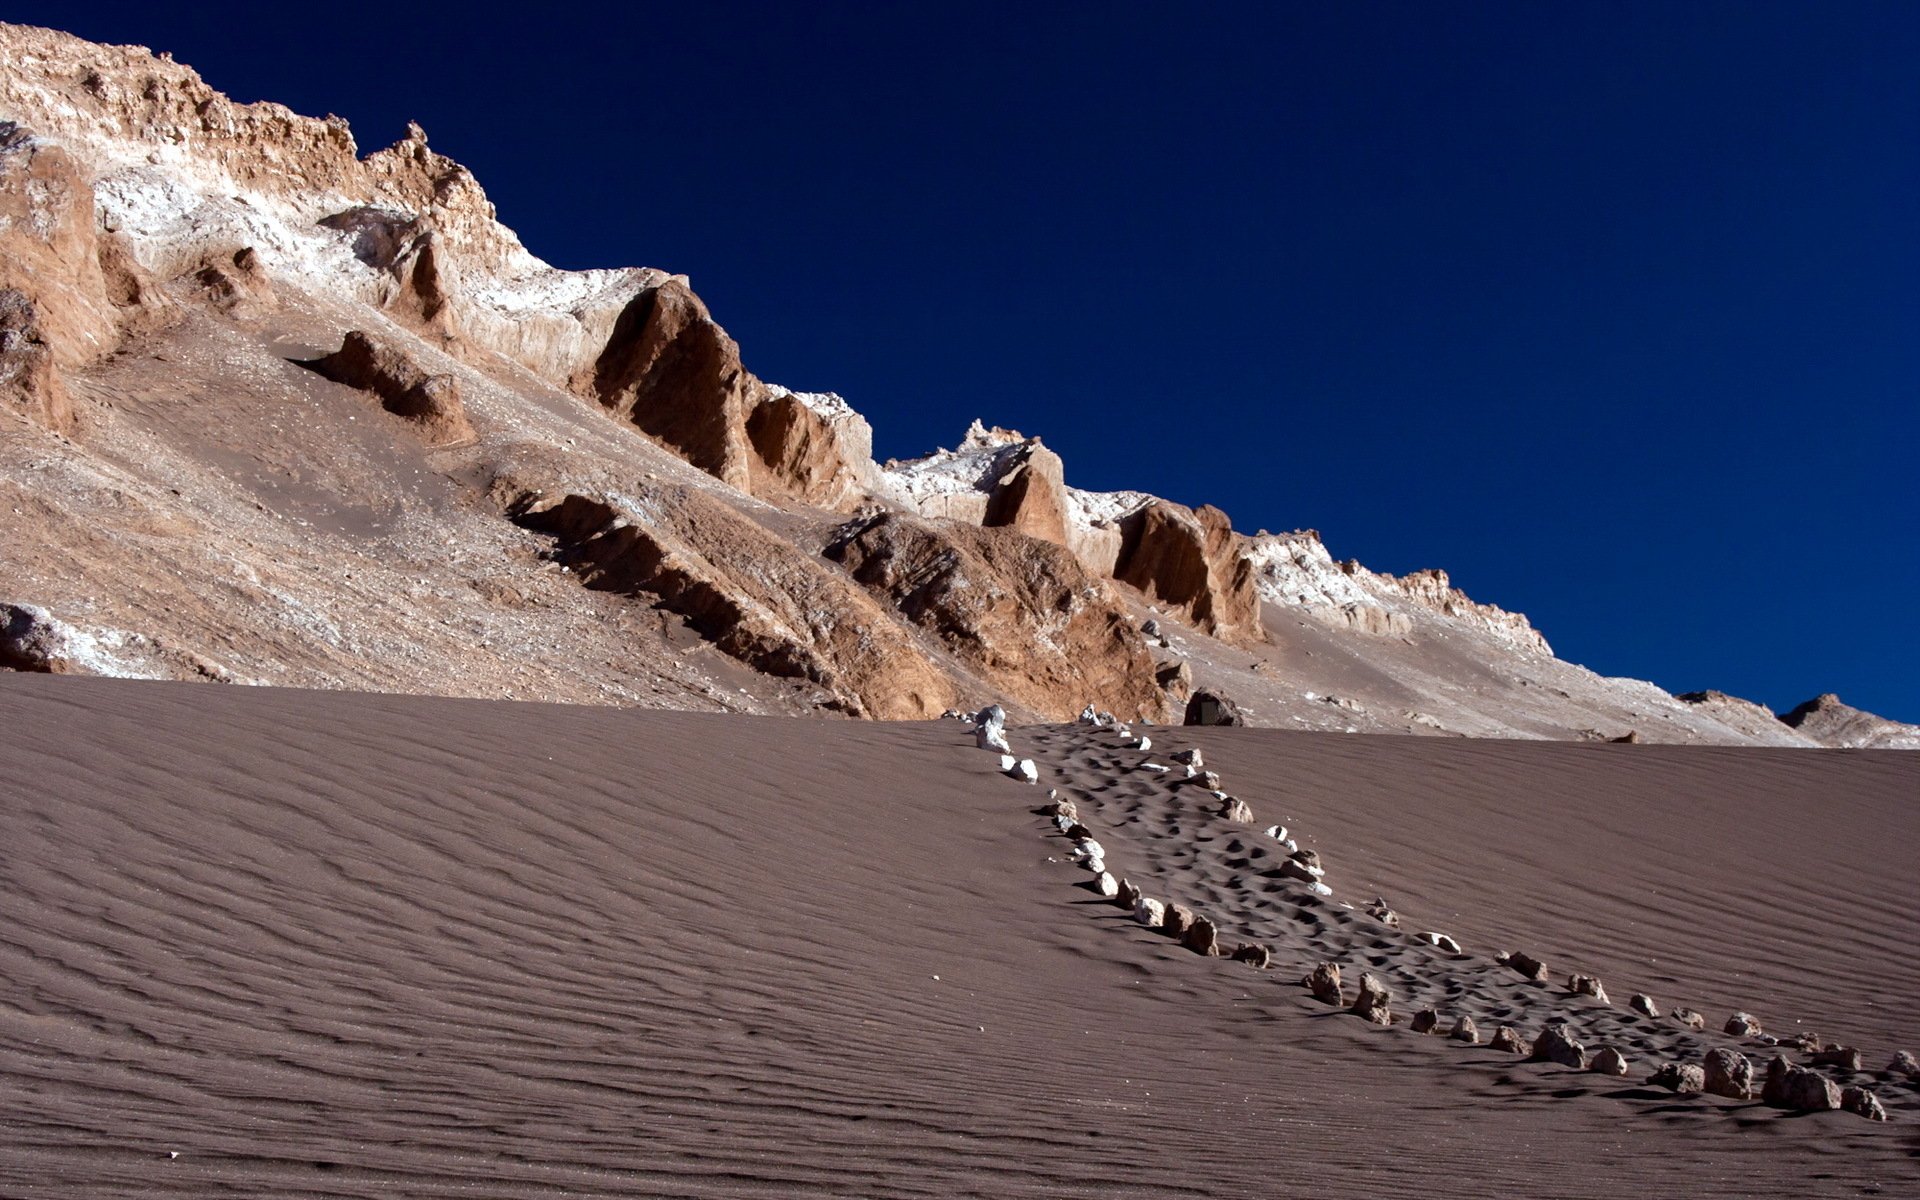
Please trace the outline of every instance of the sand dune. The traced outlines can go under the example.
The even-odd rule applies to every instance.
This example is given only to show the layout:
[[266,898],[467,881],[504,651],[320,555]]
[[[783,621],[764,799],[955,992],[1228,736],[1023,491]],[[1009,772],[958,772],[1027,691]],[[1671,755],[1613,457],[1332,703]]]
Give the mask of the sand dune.
[[[1875,1083],[1896,1120],[1880,1126],[1840,1112],[1800,1118],[1736,1101],[1676,1098],[1644,1087],[1372,1026],[1318,1005],[1296,984],[1314,947],[1292,905],[1248,899],[1247,838],[1205,825],[1133,768],[1139,755],[1078,729],[1014,729],[1015,746],[1047,769],[1040,789],[1008,781],[960,723],[859,724],[1,675],[0,869],[0,1195],[1272,1196],[1324,1191],[1381,1195],[1898,1195],[1920,1188],[1914,1086]],[[1915,882],[1920,760],[1889,753],[1673,749],[1159,730],[1170,745],[1198,744],[1259,817],[1295,825],[1326,858],[1337,901],[1385,894],[1413,928],[1444,929],[1476,956],[1510,945],[1603,977],[1619,1008],[1635,989],[1721,1017],[1734,1006],[1862,1045],[1877,1068],[1897,1045],[1918,1046]],[[1082,794],[1119,870],[1263,933],[1282,953],[1272,972],[1190,954],[1094,896],[1037,807],[1049,782]],[[1467,975],[1464,996],[1508,996],[1514,984],[1394,942],[1388,961],[1414,983]],[[1313,936],[1340,945],[1346,912],[1334,905]]]

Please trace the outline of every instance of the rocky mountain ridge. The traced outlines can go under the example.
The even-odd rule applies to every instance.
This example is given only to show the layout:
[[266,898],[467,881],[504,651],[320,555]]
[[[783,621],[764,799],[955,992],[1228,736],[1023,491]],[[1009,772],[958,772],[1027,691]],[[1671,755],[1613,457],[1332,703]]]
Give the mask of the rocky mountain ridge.
[[912,718],[998,699],[1022,716],[1064,718],[1089,701],[1138,720],[1177,719],[1191,687],[1224,691],[1260,724],[1465,735],[1824,744],[1823,725],[1768,723],[1561,663],[1524,617],[1470,600],[1437,570],[1397,578],[1333,560],[1314,532],[1243,535],[1218,508],[1070,488],[1061,459],[1039,439],[975,422],[954,451],[877,464],[869,424],[846,400],[761,381],[682,275],[646,268],[568,272],[547,266],[502,225],[479,183],[411,126],[397,143],[361,157],[346,122],[229,100],[170,57],[20,26],[0,29],[0,394],[0,510],[13,664],[140,675],[701,708]]

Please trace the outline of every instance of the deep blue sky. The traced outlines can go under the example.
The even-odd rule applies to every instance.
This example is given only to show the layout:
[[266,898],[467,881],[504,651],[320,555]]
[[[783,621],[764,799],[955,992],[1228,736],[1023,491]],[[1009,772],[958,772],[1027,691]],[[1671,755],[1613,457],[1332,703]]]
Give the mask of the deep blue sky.
[[1240,529],[1318,527],[1334,552],[1392,572],[1442,565],[1475,597],[1529,613],[1565,658],[1683,690],[1716,686],[1782,708],[1824,689],[1887,715],[1920,722],[1920,7],[1910,3],[1019,5],[650,4],[518,6],[497,20],[472,5],[165,5],[67,1],[0,4],[5,17],[172,51],[229,94],[349,117],[364,152],[393,140],[410,117],[475,173],[532,250],[563,267],[647,264],[687,272],[759,375],[797,388],[840,391],[871,418],[883,457],[952,445],[972,416],[1045,436],[1079,487],[1136,487],[1229,510]]

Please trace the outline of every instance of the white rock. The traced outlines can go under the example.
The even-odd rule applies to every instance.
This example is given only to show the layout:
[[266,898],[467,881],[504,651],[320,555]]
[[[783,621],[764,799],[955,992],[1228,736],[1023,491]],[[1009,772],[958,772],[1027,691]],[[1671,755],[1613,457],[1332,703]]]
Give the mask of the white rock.
[[1038,777],[1037,765],[1030,759],[1024,759],[1012,765],[1008,772],[1015,778],[1027,784],[1036,784]]
[[1460,945],[1452,938],[1444,934],[1433,932],[1424,932],[1418,935],[1420,939],[1448,953],[1457,955],[1462,953]]
[[1286,842],[1288,839],[1288,831],[1286,827],[1282,825],[1274,825],[1265,830],[1265,835],[1279,842]]
[[995,725],[982,725],[976,727],[976,740],[979,748],[998,751],[1004,754],[1010,753],[1010,747],[1002,727]]
[[1143,898],[1135,908],[1135,918],[1139,923],[1151,927],[1158,927],[1165,923],[1165,904],[1154,898]]
[[1199,773],[1197,768],[1191,764],[1185,765],[1185,777],[1190,779],[1195,777]]
[[1063,833],[1072,827],[1076,822],[1073,818],[1063,814],[1055,817],[1054,820],[1057,827]]
[[1076,843],[1074,852],[1077,857],[1086,858],[1103,857],[1104,849],[1098,841],[1090,838],[1083,839]]
[[1098,713],[1093,704],[1088,704],[1078,717],[1078,723],[1083,725],[1096,726],[1100,723]]
[[1141,765],[1141,769],[1157,773],[1166,773],[1171,769],[1164,765],[1149,762]]
[[1002,754],[999,761],[999,767],[1004,772],[1012,772],[1016,765],[1016,759],[1010,754]]
[[1137,748],[1142,751],[1150,751],[1152,744],[1150,737],[1143,735],[1138,739]]
[[1096,888],[1100,895],[1106,898],[1112,898],[1117,896],[1119,891],[1118,883],[1114,876],[1103,870],[1098,876],[1095,882]]
[[1332,889],[1325,882],[1316,881],[1307,885],[1310,891],[1317,895],[1329,898],[1332,894]]

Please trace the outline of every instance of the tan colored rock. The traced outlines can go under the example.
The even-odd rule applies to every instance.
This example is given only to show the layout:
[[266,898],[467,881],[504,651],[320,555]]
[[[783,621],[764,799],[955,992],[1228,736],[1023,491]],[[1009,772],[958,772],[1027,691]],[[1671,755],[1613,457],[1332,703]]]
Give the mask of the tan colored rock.
[[1705,1090],[1709,1093],[1736,1099],[1747,1099],[1753,1095],[1753,1067],[1751,1061],[1737,1051],[1725,1048],[1715,1048],[1707,1053],[1703,1064]]
[[1115,899],[1116,905],[1124,909],[1137,910],[1140,906],[1144,898],[1141,890],[1123,877],[1119,882],[1118,889]]
[[1495,961],[1515,971],[1525,978],[1535,982],[1545,982],[1548,978],[1548,972],[1544,963],[1525,952],[1513,951],[1497,955]]
[[1518,1054],[1528,1053],[1528,1049],[1519,1031],[1511,1025],[1501,1025],[1495,1031],[1489,1044],[1491,1049]]
[[1183,945],[1192,952],[1205,956],[1220,956],[1222,952],[1219,942],[1218,931],[1212,920],[1205,916],[1196,916],[1182,936]]
[[1660,1014],[1657,1006],[1650,996],[1643,994],[1635,994],[1630,998],[1629,1006],[1635,1011],[1650,1018],[1658,1018]]
[[670,278],[634,297],[617,320],[609,340],[590,370],[574,381],[576,387],[678,453],[689,462],[742,491],[752,490],[752,452],[746,430],[748,414],[762,396],[762,386],[742,367],[737,344],[712,319],[704,303],[678,278]]
[[1836,1067],[1849,1072],[1857,1072],[1862,1070],[1863,1058],[1861,1051],[1856,1048],[1837,1046],[1821,1050],[1813,1054],[1812,1061],[1814,1065]]
[[1371,973],[1363,972],[1360,978],[1356,999],[1349,1011],[1371,1023],[1384,1026],[1393,1024],[1390,1008],[1391,996],[1383,981]]
[[1159,715],[1164,702],[1143,642],[1115,595],[1088,575],[1072,555],[1060,547],[1006,530],[933,522],[886,511],[859,518],[836,531],[824,552],[872,594],[934,637],[1011,699],[1055,720],[1069,720],[1088,697],[1101,708],[1147,716]]
[[30,298],[16,289],[0,290],[0,410],[11,409],[35,424],[59,434],[73,434],[78,425],[73,407],[52,350],[38,325],[37,312]]
[[1448,1035],[1450,1039],[1471,1045],[1478,1045],[1481,1039],[1479,1031],[1475,1023],[1470,1016],[1463,1014],[1457,1017]]
[[1169,903],[1166,908],[1165,918],[1162,926],[1169,935],[1183,939],[1195,922],[1195,915],[1191,909],[1181,904]]
[[1007,469],[994,483],[988,499],[982,524],[989,527],[1008,527],[1026,535],[1065,547],[1069,544],[1067,506],[1063,463],[1057,454],[1034,439],[1010,459]]
[[1440,1021],[1439,1014],[1433,1009],[1423,1009],[1415,1013],[1410,1023],[1411,1031],[1417,1034],[1432,1034],[1437,1030]]
[[1650,1084],[1684,1095],[1696,1095],[1706,1091],[1706,1080],[1704,1068],[1694,1064],[1666,1063],[1653,1073],[1649,1080]]
[[1567,984],[1568,991],[1574,994],[1591,997],[1603,1004],[1611,1004],[1600,980],[1596,976],[1576,973],[1569,976]]
[[1208,505],[1198,510],[1156,499],[1121,522],[1122,544],[1114,577],[1137,587],[1150,601],[1178,607],[1202,630],[1227,641],[1254,642],[1265,640],[1260,624],[1260,601],[1251,564],[1243,556],[1226,514]]
[[452,374],[432,372],[399,344],[380,341],[362,330],[347,333],[338,352],[302,364],[324,377],[346,386],[372,393],[386,410],[412,423],[430,447],[447,447],[473,441],[475,433],[466,417],[459,386]]
[[1703,1015],[1694,1010],[1684,1007],[1677,1007],[1671,1011],[1670,1016],[1676,1021],[1687,1028],[1695,1030],[1705,1030],[1705,1019]]
[[1585,1070],[1588,1065],[1588,1057],[1584,1048],[1575,1036],[1570,1026],[1558,1020],[1550,1022],[1536,1038],[1530,1055],[1534,1060],[1557,1063],[1577,1070]]
[[747,417],[746,432],[757,458],[755,491],[763,495],[782,492],[810,504],[847,512],[874,492],[877,472],[872,459],[872,432],[867,420],[834,395],[806,395],[768,386]]
[[1226,821],[1242,824],[1251,824],[1255,818],[1249,806],[1238,798],[1230,796],[1219,803],[1218,815]]
[[1895,1053],[1884,1073],[1890,1075],[1920,1080],[1920,1060],[1911,1051],[1901,1050]]
[[1271,948],[1258,943],[1239,943],[1231,954],[1233,961],[1243,962],[1257,969],[1268,969],[1273,961]]
[[1396,929],[1400,928],[1400,917],[1381,897],[1376,897],[1366,910],[1367,915],[1387,926]]
[[1167,909],[1164,903],[1156,899],[1143,897],[1138,903],[1135,910],[1136,920],[1141,924],[1150,928],[1161,928],[1165,925]]
[[278,306],[278,297],[256,251],[246,246],[230,254],[218,255],[193,276],[208,302],[222,311],[239,317],[254,317],[275,311]]
[[1843,1098],[1840,1086],[1816,1071],[1788,1063],[1784,1058],[1776,1056],[1769,1062],[1762,1090],[1762,1100],[1769,1105],[1805,1112],[1832,1111],[1841,1109]]
[[1724,1032],[1730,1036],[1756,1038],[1762,1034],[1762,1027],[1756,1018],[1746,1012],[1736,1012],[1730,1016],[1724,1026]]
[[1345,1003],[1338,964],[1328,962],[1317,965],[1302,981],[1315,998],[1326,1004],[1337,1006]]
[[1841,1096],[1841,1107],[1846,1111],[1870,1120],[1885,1122],[1888,1118],[1887,1113],[1876,1095],[1870,1090],[1863,1087],[1850,1086],[1843,1089]]
[[[27,323],[51,357],[50,367],[64,370],[86,365],[108,355],[120,345],[124,328],[153,298],[147,295],[143,281],[120,277],[130,273],[119,242],[99,230],[92,184],[67,151],[10,120],[0,120],[0,292],[19,292],[32,315]],[[18,59],[9,59],[9,74],[22,66]]]
[[1629,1071],[1629,1060],[1618,1050],[1612,1047],[1604,1047],[1595,1055],[1590,1065],[1590,1070],[1599,1074],[1624,1077]]

